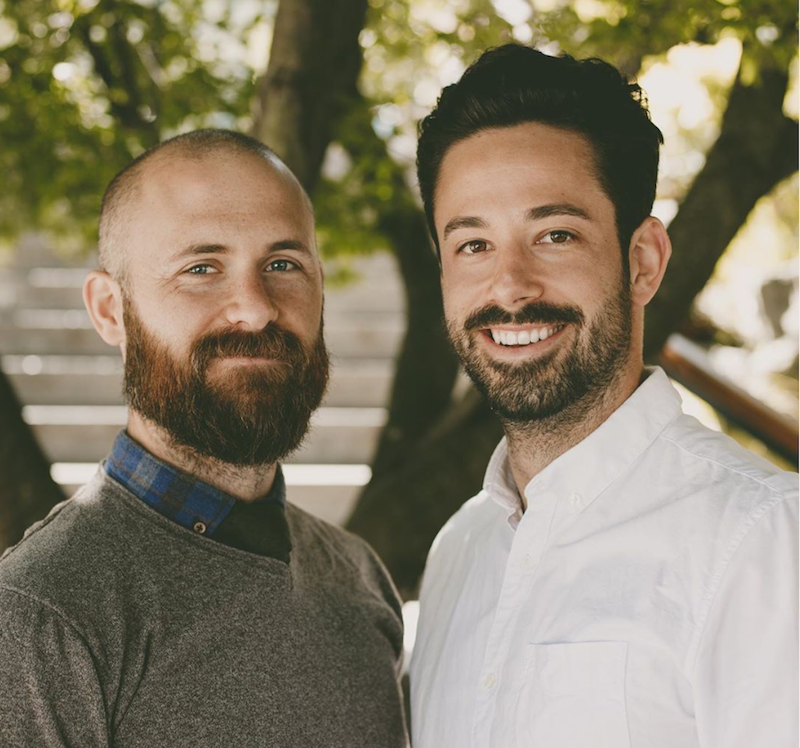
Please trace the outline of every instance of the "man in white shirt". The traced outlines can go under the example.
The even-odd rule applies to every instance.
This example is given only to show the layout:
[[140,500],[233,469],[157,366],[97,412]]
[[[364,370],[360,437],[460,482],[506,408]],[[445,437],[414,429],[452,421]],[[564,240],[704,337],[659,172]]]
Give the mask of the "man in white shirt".
[[419,180],[428,220],[439,253],[447,329],[466,370],[502,421],[506,433],[488,467],[483,489],[447,523],[432,547],[422,587],[419,625],[411,671],[414,748],[627,748],[783,748],[797,744],[797,480],[682,414],[680,398],[661,370],[643,368],[643,310],[661,284],[671,250],[664,226],[652,216],[661,133],[649,120],[643,93],[605,62],[551,57],[515,44],[487,52],[456,84],[445,89],[434,112],[422,124],[418,155]]

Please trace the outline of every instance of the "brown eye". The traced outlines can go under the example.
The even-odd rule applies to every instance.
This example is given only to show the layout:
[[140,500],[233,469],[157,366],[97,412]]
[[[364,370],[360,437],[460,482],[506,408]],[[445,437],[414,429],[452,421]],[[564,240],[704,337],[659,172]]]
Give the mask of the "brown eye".
[[564,244],[568,243],[576,238],[575,235],[568,231],[562,230],[552,230],[554,231],[547,232],[540,241],[540,243],[551,244]]
[[482,240],[472,240],[460,246],[458,251],[470,254],[475,254],[483,252],[487,250],[488,246],[486,242]]

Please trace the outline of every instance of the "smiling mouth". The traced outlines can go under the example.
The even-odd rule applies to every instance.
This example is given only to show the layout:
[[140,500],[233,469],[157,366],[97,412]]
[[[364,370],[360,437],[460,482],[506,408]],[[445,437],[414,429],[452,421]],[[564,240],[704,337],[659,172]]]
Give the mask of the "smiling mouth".
[[533,325],[526,327],[512,330],[501,327],[491,327],[484,330],[484,333],[488,335],[496,344],[503,346],[515,347],[524,346],[535,344],[545,340],[559,332],[566,326],[563,324],[554,324],[556,325],[538,326]]

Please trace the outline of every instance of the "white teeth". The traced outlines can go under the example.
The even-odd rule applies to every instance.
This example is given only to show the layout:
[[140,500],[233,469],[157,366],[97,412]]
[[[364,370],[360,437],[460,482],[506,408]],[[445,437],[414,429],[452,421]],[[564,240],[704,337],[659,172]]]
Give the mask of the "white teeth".
[[488,329],[492,339],[496,344],[508,346],[516,346],[527,345],[543,341],[562,329],[564,325],[558,325],[548,328],[534,329],[529,331],[525,330],[519,331],[509,331]]

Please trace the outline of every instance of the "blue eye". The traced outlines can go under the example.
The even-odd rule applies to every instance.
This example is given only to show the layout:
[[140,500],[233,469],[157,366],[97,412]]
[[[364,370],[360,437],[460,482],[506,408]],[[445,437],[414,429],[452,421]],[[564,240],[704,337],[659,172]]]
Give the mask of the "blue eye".
[[282,259],[270,262],[266,269],[267,272],[285,272],[297,268],[297,265],[289,260]]
[[187,270],[187,273],[194,275],[204,275],[216,270],[211,265],[207,264],[199,264],[193,266]]

